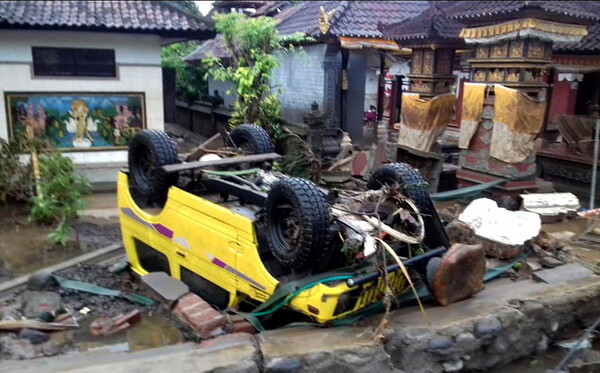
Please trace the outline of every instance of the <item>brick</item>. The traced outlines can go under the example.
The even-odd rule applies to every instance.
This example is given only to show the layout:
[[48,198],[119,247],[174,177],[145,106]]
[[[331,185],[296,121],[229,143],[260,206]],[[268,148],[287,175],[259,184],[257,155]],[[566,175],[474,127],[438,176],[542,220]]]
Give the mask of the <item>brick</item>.
[[202,338],[206,338],[210,337],[212,332],[216,329],[223,326],[227,321],[226,316],[213,309],[209,304],[197,295],[192,293],[188,293],[179,299],[172,311],[173,314],[193,328]]
[[240,321],[233,323],[229,323],[224,326],[223,329],[226,333],[242,333],[255,334],[258,332],[257,331],[253,325],[246,321]]

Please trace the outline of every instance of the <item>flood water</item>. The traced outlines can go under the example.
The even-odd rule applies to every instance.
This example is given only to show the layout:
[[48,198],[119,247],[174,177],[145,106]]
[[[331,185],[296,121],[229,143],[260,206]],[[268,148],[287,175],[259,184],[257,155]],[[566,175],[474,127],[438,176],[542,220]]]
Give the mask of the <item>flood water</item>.
[[176,344],[183,342],[184,338],[181,332],[166,316],[156,313],[151,316],[143,315],[141,321],[128,329],[108,336],[96,336],[91,333],[89,326],[97,317],[89,315],[79,322],[80,326],[77,330],[73,330],[56,332],[51,335],[52,340],[61,344],[71,345],[76,350],[81,352],[101,350],[109,352],[130,352]]
[[64,247],[53,245],[47,239],[48,234],[53,230],[53,226],[42,226],[28,223],[27,205],[20,203],[9,203],[0,205],[0,282],[21,275],[33,272],[39,269],[50,266],[80,255],[85,252],[97,249],[120,241],[120,233],[117,220],[104,218],[84,217],[74,221],[68,244]]

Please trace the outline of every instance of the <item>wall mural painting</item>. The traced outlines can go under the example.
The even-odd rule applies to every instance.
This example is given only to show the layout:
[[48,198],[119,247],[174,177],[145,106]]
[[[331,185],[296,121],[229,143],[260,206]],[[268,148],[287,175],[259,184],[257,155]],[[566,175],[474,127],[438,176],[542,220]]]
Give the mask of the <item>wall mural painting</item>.
[[27,124],[31,126],[35,135],[49,140],[62,150],[123,147],[127,146],[135,132],[146,127],[144,93],[6,93],[6,98],[9,128],[12,136],[25,132]]

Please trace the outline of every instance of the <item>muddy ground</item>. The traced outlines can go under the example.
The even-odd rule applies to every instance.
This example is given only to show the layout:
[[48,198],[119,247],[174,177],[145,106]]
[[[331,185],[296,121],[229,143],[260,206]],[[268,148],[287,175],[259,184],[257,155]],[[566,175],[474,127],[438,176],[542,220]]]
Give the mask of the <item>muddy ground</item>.
[[[144,306],[125,299],[90,294],[77,291],[62,289],[57,283],[46,290],[60,295],[60,307],[73,313],[80,327],[73,330],[46,333],[49,337],[48,341],[34,345],[26,339],[20,338],[16,332],[0,332],[0,359],[28,359],[61,354],[78,351],[102,350],[111,351],[134,351],[197,340],[195,335],[188,326],[175,319],[163,305],[155,301],[153,306]],[[89,283],[111,289],[148,296],[139,284],[139,280],[127,271],[121,274],[110,273],[108,265],[84,264],[56,273],[61,276],[70,279]],[[124,331],[108,336],[94,336],[90,331],[89,325],[100,316],[113,317],[138,309],[142,314],[141,322]],[[19,319],[23,318],[24,296],[30,290],[19,290],[0,302],[0,309],[4,314],[4,319]]]
[[47,239],[47,235],[52,231],[53,226],[43,226],[27,223],[27,206],[20,203],[10,203],[0,206],[0,266],[0,282],[58,263],[79,255],[117,243],[121,242],[120,228],[116,217],[107,218],[88,216],[81,217],[73,222],[68,245],[64,247],[51,244]]
[[[92,295],[74,291],[66,291],[55,285],[48,290],[59,294],[61,298],[61,308],[74,312],[80,326],[77,330],[48,333],[49,341],[33,344],[11,332],[0,332],[0,359],[28,359],[62,354],[78,351],[104,350],[111,351],[133,351],[197,340],[188,327],[172,317],[168,310],[157,302],[149,308],[123,299]],[[0,264],[0,281],[36,270],[111,244],[122,242],[117,218],[103,218],[88,215],[75,221],[69,245],[65,248],[52,246],[45,240],[50,228],[28,225],[22,209],[18,207],[0,210]],[[83,264],[57,273],[63,277],[121,291],[144,294],[136,278],[127,272],[119,275],[110,272],[107,265]],[[112,317],[135,309],[142,311],[142,321],[128,330],[106,337],[98,337],[90,334],[89,324],[100,316]],[[8,298],[0,302],[0,317],[18,319],[22,318],[22,299],[26,289],[14,293]],[[560,237],[562,232],[582,233],[590,226],[590,220],[578,219],[555,224],[543,225],[545,230]],[[454,220],[465,207],[465,203],[450,202],[438,205],[440,217],[447,222]],[[600,261],[600,251],[567,246],[562,251],[571,251],[588,262]],[[523,270],[506,274],[514,278],[530,277],[531,273]],[[523,368],[537,358],[516,363],[515,367]],[[86,308],[91,311],[86,314],[79,312]]]

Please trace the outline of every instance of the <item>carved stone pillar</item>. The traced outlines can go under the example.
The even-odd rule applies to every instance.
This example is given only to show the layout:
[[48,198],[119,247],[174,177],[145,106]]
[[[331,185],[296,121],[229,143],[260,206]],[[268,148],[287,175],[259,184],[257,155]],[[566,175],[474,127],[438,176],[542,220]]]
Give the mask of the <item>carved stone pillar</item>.
[[340,46],[329,44],[327,46],[322,64],[324,71],[324,83],[323,106],[327,118],[327,122],[326,126],[332,128],[340,128],[340,106],[341,92],[340,88],[341,84],[341,51]]

